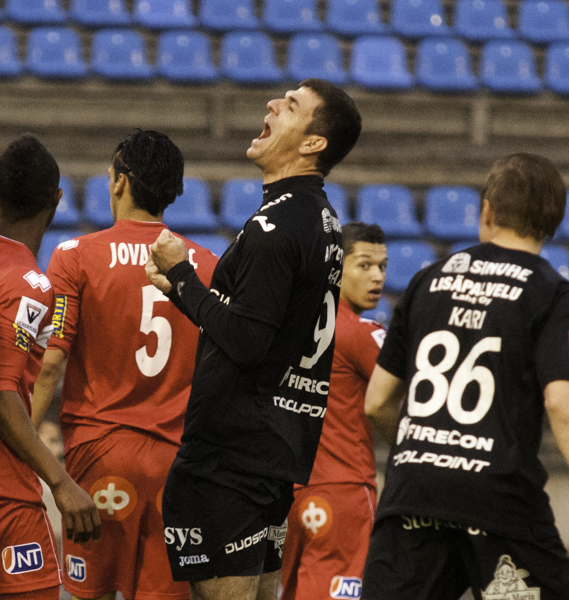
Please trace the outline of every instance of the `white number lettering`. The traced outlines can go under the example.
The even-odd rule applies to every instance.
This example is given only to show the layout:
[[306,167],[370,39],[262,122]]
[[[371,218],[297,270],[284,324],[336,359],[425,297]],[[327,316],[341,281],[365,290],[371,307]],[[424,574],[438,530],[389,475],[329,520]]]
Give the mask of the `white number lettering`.
[[322,330],[320,327],[320,318],[319,318],[314,331],[314,341],[318,344],[315,354],[311,357],[303,356],[300,363],[300,368],[311,369],[326,350],[331,343],[334,335],[335,327],[335,304],[334,297],[331,291],[327,291],[324,300],[324,304],[327,310],[326,317],[326,325]]
[[169,301],[163,294],[151,284],[142,288],[142,311],[140,331],[147,334],[153,331],[157,337],[157,346],[155,354],[149,357],[146,346],[139,348],[135,353],[137,365],[143,375],[149,377],[153,377],[160,373],[165,366],[169,357],[172,341],[172,331],[171,326],[166,318],[158,316],[152,317],[154,302],[163,301]]
[[[446,402],[449,413],[459,424],[473,424],[479,422],[486,415],[492,404],[495,390],[495,384],[492,372],[484,366],[475,366],[476,361],[484,352],[501,352],[501,337],[487,337],[478,342],[470,351],[455,373],[450,384],[443,374],[452,368],[456,362],[460,348],[459,340],[452,332],[441,330],[427,335],[421,342],[417,351],[416,360],[417,371],[411,381],[408,397],[408,412],[410,416],[425,417],[432,415],[443,407]],[[462,398],[467,385],[475,380],[479,387],[479,396],[476,406],[471,410],[465,410],[462,405]],[[422,381],[429,381],[433,387],[433,393],[427,402],[417,402],[415,398],[417,386]],[[443,345],[445,352],[444,357],[437,365],[433,365],[428,358],[430,353],[437,345]]]

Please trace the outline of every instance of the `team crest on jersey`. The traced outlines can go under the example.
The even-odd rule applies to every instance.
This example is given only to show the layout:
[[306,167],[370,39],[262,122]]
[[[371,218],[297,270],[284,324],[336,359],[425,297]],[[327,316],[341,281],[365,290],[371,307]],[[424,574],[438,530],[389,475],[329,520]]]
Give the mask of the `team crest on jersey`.
[[336,599],[344,599],[349,600],[361,598],[362,580],[358,577],[335,576],[331,581],[330,592],[330,597]]
[[326,233],[330,233],[333,231],[342,231],[342,229],[339,220],[335,217],[333,217],[329,210],[325,207],[322,212],[323,228]]
[[58,249],[65,250],[69,250],[74,248],[78,246],[80,240],[76,239],[72,239],[61,243],[57,246]]
[[44,292],[48,291],[51,287],[51,283],[45,274],[36,272],[31,270],[22,277],[30,284],[33,289],[40,288]]
[[401,444],[406,437],[409,430],[409,427],[411,423],[411,420],[409,416],[404,416],[399,423],[396,442],[398,445]]
[[39,332],[39,326],[49,307],[35,300],[22,295],[14,324],[14,325],[26,331],[35,339]]
[[66,567],[67,573],[70,579],[80,582],[85,581],[86,577],[86,564],[83,558],[73,556],[68,554],[65,559],[66,563]]
[[461,252],[452,256],[445,264],[442,268],[442,272],[447,273],[467,273],[469,269],[470,265],[471,258],[470,254],[465,252]]
[[44,564],[41,546],[37,542],[6,547],[2,553],[2,558],[4,569],[8,574],[18,574],[40,570]]
[[485,591],[481,591],[482,600],[510,600],[515,598],[519,598],[525,600],[540,600],[540,588],[529,588],[523,579],[529,576],[529,572],[524,569],[517,569],[510,556],[506,555],[502,555],[499,560],[494,574],[495,578],[488,586]]
[[286,518],[284,522],[281,526],[269,526],[268,539],[274,543],[275,550],[277,550],[281,559],[282,557],[284,544],[288,527],[288,521]]

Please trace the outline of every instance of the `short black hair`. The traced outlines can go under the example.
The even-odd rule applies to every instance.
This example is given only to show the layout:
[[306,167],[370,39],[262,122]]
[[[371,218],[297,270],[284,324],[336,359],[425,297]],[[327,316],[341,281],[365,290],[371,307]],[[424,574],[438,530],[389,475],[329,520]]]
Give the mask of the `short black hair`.
[[357,221],[355,222],[350,222],[342,226],[342,230],[344,254],[346,256],[352,253],[356,242],[366,242],[374,244],[385,244],[385,235],[381,227],[376,224],[368,224]]
[[183,183],[184,161],[181,151],[165,134],[150,130],[137,130],[116,147],[113,156],[112,163],[115,173],[115,182],[121,172],[126,175],[130,184],[132,196],[135,203],[139,208],[154,216],[160,215],[183,191]]
[[361,116],[353,99],[343,90],[327,80],[311,78],[300,82],[299,87],[308,87],[321,98],[322,104],[314,110],[312,121],[305,132],[308,135],[315,134],[326,138],[328,145],[318,156],[317,168],[322,172],[324,176],[328,175],[332,168],[343,160],[355,145],[361,132]]
[[567,194],[561,175],[551,161],[540,155],[525,153],[516,153],[495,161],[487,177],[481,193],[481,202],[487,198],[494,213],[495,221],[498,226],[512,229],[522,237],[532,237],[539,241],[551,238],[563,219],[565,213]]
[[0,156],[0,210],[4,219],[12,223],[33,218],[39,214],[43,209],[51,207],[59,188],[60,171],[56,161],[44,146],[32,134],[25,134],[12,142]]

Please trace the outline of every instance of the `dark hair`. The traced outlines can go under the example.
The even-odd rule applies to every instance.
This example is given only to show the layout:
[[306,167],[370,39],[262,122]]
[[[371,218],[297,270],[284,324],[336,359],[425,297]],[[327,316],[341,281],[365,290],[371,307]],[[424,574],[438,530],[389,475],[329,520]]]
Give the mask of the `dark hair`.
[[161,214],[183,191],[183,179],[184,163],[182,154],[176,145],[164,134],[150,130],[143,131],[138,130],[117,146],[113,155],[112,164],[115,171],[115,182],[121,172],[126,175],[130,184],[133,199],[137,206],[154,216]]
[[385,244],[385,236],[381,227],[376,224],[368,224],[361,222],[351,222],[342,226],[342,230],[344,254],[346,256],[352,253],[356,242],[366,242],[374,244]]
[[481,202],[485,197],[489,202],[495,216],[495,221],[498,226],[512,229],[522,237],[530,236],[540,241],[553,236],[564,217],[566,202],[566,189],[560,174],[551,162],[542,156],[524,153],[517,153],[495,161],[486,179],[481,195]]
[[325,79],[306,79],[300,83],[298,87],[308,87],[321,98],[322,104],[314,110],[311,123],[305,131],[306,135],[316,134],[326,138],[328,145],[318,156],[317,167],[326,177],[332,168],[343,160],[352,149],[358,140],[361,130],[361,116],[352,98],[340,88]]
[[52,207],[54,200],[59,188],[60,171],[54,158],[42,144],[33,136],[29,134],[25,134],[12,142],[6,149],[0,157],[0,210],[4,218],[11,223],[33,218],[46,208]]

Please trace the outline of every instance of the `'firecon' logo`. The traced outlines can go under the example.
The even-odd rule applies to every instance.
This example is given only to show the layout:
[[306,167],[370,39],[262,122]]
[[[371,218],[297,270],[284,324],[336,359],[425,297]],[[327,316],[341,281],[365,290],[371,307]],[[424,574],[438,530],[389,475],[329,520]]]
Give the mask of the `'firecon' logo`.
[[17,574],[40,570],[44,564],[42,551],[40,545],[36,542],[14,546],[10,546],[5,548],[2,553],[3,566],[5,571],[10,574]]
[[68,576],[73,580],[80,582],[85,581],[86,577],[86,565],[85,561],[81,558],[70,555],[66,555],[66,567]]
[[351,577],[335,576],[332,580],[330,590],[330,596],[335,599],[345,599],[349,600],[354,599],[358,600],[361,596],[362,581],[361,578],[355,577]]

